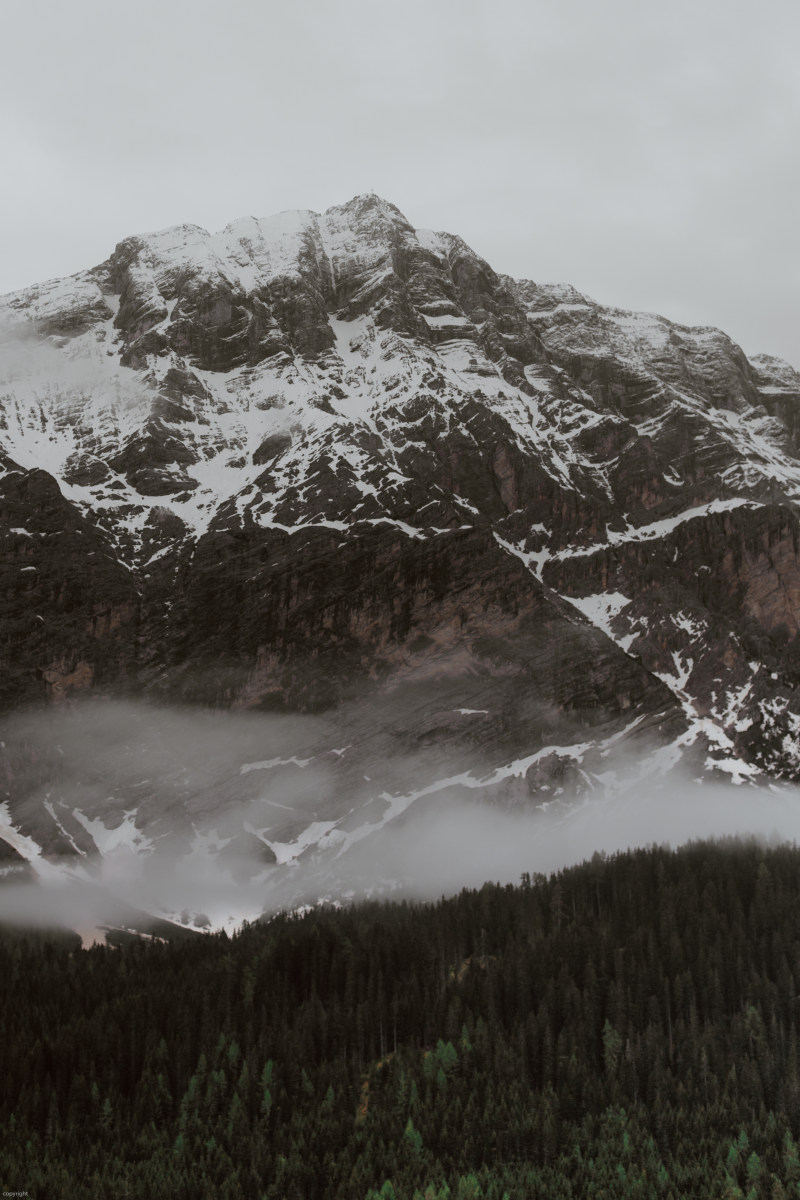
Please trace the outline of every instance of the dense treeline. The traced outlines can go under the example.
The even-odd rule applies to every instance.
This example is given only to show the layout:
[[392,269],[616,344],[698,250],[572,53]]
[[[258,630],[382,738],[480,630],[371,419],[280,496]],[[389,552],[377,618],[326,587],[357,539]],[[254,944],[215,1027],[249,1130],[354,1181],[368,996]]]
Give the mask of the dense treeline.
[[229,937],[213,935],[172,944],[141,940],[82,951],[64,940],[6,935],[0,941],[0,1188],[50,1200],[83,1196],[164,1200],[449,1198],[742,1197],[775,1200],[800,1196],[800,1052],[800,850],[733,843],[627,853],[507,887],[491,885],[433,905],[375,904],[275,918]]

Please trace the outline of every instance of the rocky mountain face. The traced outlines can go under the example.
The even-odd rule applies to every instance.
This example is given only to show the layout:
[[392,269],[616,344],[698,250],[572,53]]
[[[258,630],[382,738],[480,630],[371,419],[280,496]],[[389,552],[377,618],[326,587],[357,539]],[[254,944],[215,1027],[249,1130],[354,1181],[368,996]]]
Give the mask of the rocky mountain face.
[[[722,332],[604,307],[570,288],[499,276],[457,236],[415,229],[392,204],[368,194],[324,213],[294,212],[236,222],[217,235],[190,225],[125,240],[101,266],[0,299],[0,657],[0,704],[7,715],[2,836],[8,859],[85,865],[123,827],[141,847],[156,828],[191,845],[214,829],[220,845],[248,847],[278,867],[308,854],[336,854],[407,811],[423,795],[460,789],[498,804],[534,807],[604,787],[611,760],[634,777],[679,768],[698,778],[795,780],[800,773],[800,421],[800,374],[768,355],[750,359]],[[191,714],[204,730],[209,712],[250,714],[244,749],[258,769],[217,749],[201,786],[188,764],[197,751],[180,740],[181,766],[145,781],[134,764],[153,732],[137,733],[135,712]],[[98,750],[112,710],[122,714],[125,770]],[[66,744],[106,764],[90,780]],[[325,765],[303,804],[282,801]],[[243,821],[240,810],[267,797],[277,809]]]

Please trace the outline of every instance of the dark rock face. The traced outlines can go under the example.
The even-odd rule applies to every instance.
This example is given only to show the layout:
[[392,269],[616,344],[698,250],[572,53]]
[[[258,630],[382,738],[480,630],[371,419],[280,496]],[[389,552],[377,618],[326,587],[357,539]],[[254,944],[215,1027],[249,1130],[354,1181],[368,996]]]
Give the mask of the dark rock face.
[[[92,695],[137,695],[203,706],[288,713],[349,713],[365,745],[483,756],[496,767],[525,760],[495,791],[501,802],[528,802],[547,789],[587,787],[589,754],[633,729],[650,746],[674,745],[696,771],[800,776],[800,577],[798,535],[800,377],[788,364],[763,356],[750,361],[720,330],[681,327],[661,317],[604,308],[570,288],[500,277],[458,237],[414,229],[392,204],[364,195],[323,214],[301,212],[236,222],[218,235],[189,225],[126,240],[97,269],[4,298],[0,318],[30,353],[30,375],[0,386],[0,587],[0,703],[5,711]],[[362,788],[363,772],[341,766],[348,787]]]
[[56,700],[93,689],[123,687],[134,657],[140,598],[130,572],[118,562],[105,537],[67,502],[50,474],[34,471],[9,471],[0,481],[0,521],[5,549],[0,565],[3,604],[0,613],[0,696],[5,709],[48,698]]
[[797,634],[800,615],[800,564],[798,560],[799,525],[796,515],[784,507],[747,505],[689,520],[651,538],[625,542],[575,558],[555,559],[545,566],[544,579],[564,594],[590,595],[605,592],[636,593],[640,598],[648,589],[661,587],[667,579],[695,599],[704,609],[726,618],[751,621],[768,636],[784,629],[792,638]]
[[[177,697],[223,704],[254,704],[291,710],[319,711],[372,691],[389,692],[429,676],[471,686],[481,677],[489,688],[525,690],[586,724],[596,724],[644,703],[667,710],[674,703],[667,689],[538,584],[518,561],[499,549],[489,531],[466,529],[415,540],[392,530],[356,525],[344,546],[339,535],[322,529],[286,534],[209,534],[198,542],[190,567],[179,581],[187,639],[161,647],[157,657]],[[196,679],[202,680],[203,696],[195,694]]]
[[267,436],[253,453],[252,460],[254,464],[261,465],[274,463],[280,456],[290,449],[292,442],[291,435],[286,433],[278,433]]

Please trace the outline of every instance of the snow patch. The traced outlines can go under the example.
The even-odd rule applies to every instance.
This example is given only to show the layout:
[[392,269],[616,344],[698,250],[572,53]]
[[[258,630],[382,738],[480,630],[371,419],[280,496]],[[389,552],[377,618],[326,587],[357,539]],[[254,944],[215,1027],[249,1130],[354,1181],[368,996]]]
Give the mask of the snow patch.
[[615,640],[617,635],[612,632],[611,623],[616,616],[630,603],[630,599],[619,592],[608,592],[585,597],[564,597],[595,625],[601,629],[606,635]]
[[313,758],[303,759],[293,756],[289,758],[275,758],[268,760],[244,764],[240,768],[240,776],[257,770],[268,770],[279,766],[292,765],[302,768],[307,766]]
[[137,810],[125,811],[120,825],[109,829],[100,818],[89,819],[80,809],[74,808],[73,815],[92,837],[99,851],[104,857],[122,849],[127,850],[135,854],[148,852],[153,849],[154,842],[138,829],[135,822]]

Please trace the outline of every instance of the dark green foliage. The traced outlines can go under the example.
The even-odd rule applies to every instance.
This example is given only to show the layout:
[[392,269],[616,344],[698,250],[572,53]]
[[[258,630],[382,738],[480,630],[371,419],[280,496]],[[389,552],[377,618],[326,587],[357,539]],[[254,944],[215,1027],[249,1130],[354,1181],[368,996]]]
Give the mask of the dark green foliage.
[[82,1196],[168,1200],[484,1200],[739,1197],[749,1200],[800,1197],[800,1057],[797,1016],[800,999],[800,850],[734,843],[627,853],[506,888],[494,884],[433,905],[369,904],[342,911],[320,910],[245,927],[235,938],[213,935],[171,945],[139,941],[85,951],[47,937],[0,937],[0,1189],[53,1200]]

